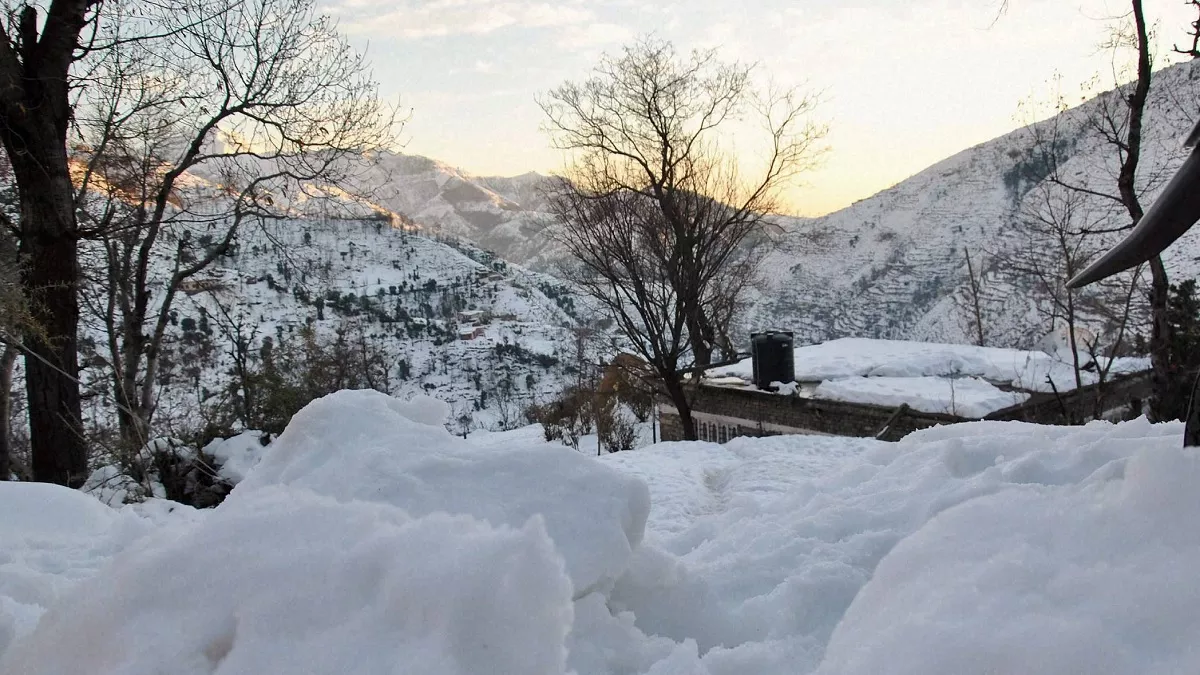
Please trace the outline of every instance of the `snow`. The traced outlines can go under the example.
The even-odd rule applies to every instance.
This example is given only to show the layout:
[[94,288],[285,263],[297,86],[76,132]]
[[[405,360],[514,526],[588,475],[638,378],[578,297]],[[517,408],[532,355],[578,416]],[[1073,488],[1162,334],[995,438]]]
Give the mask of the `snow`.
[[247,431],[227,439],[215,439],[203,448],[204,454],[213,458],[220,467],[218,475],[234,483],[242,481],[250,469],[259,462],[264,451],[262,432]]
[[443,410],[426,398],[406,403],[374,391],[343,391],[312,402],[298,413],[249,476],[235,488],[229,499],[235,502],[267,486],[284,485],[304,488],[345,501],[362,500],[392,504],[414,515],[442,512],[468,514],[495,525],[519,526],[539,513],[563,556],[577,592],[581,595],[613,581],[622,571],[643,536],[650,500],[644,484],[563,446],[542,443],[484,451],[448,433],[436,418]]
[[494,528],[469,517],[438,514],[412,520],[396,507],[381,504],[341,503],[299,489],[260,490],[253,498],[220,510],[180,537],[155,537],[119,556],[108,569],[73,590],[70,599],[48,610],[35,631],[9,654],[4,670],[28,675],[72,673],[144,673],[169,671],[178,675],[284,673],[387,673],[553,675],[565,672],[565,639],[572,621],[571,586],[560,559],[538,516],[519,528]]
[[[781,234],[767,258],[738,335],[771,327],[794,331],[803,344],[850,336],[968,343],[975,340],[965,249],[970,251],[976,276],[982,275],[983,326],[988,344],[1033,347],[1057,317],[1031,280],[1015,279],[1002,255],[1028,242],[1014,224],[1041,207],[1047,183],[1036,170],[1035,138],[1071,138],[1071,150],[1059,169],[1075,181],[1106,193],[1115,187],[1114,150],[1087,119],[1113,98],[1094,99],[1066,113],[966,149],[874,195],[820,218],[779,218]],[[1196,122],[1196,107],[1179,106],[1178,101],[1200,101],[1200,62],[1189,60],[1158,71],[1147,102],[1139,187],[1147,203],[1164,184],[1155,178],[1173,170],[1188,156],[1176,143]],[[1200,269],[1200,229],[1194,228],[1164,252],[1165,268],[1177,278],[1193,278]],[[1120,210],[1107,210],[1098,202],[1089,202],[1092,213],[1102,214],[1101,227],[1122,225]],[[1107,346],[1114,337],[1103,318],[1086,312],[1086,326],[1099,333]],[[1102,251],[1124,236],[1120,232],[1087,242]],[[1049,114],[1051,107],[1034,106]]]
[[[878,378],[973,377],[1034,392],[1065,391],[1076,388],[1074,365],[1043,352],[968,345],[862,338],[842,338],[818,344],[798,347],[794,351],[795,377],[797,382],[817,382],[850,378]],[[712,369],[709,374],[719,378],[736,376],[748,381],[752,376],[752,362],[748,358],[734,365]],[[1136,372],[1150,368],[1148,358],[1115,358],[1109,375]],[[1085,371],[1081,375],[1085,385],[1097,381],[1096,373]],[[1053,379],[1053,389],[1047,379]]]
[[[85,493],[45,484],[0,482],[0,510],[4,514],[0,521],[0,656],[12,640],[30,632],[45,608],[77,581],[92,577],[103,567],[107,560],[134,539],[153,530],[151,525],[131,512],[118,512]],[[1,667],[0,672],[22,672]]]
[[[213,283],[216,291],[176,296],[162,351],[173,354],[156,391],[156,418],[163,427],[192,435],[198,423],[195,411],[213,406],[210,392],[235,392],[240,386],[237,367],[260,368],[263,343],[299,345],[307,327],[323,342],[342,335],[388,355],[386,377],[376,377],[375,386],[404,398],[424,393],[452,404],[455,425],[471,429],[512,427],[529,404],[548,401],[574,380],[562,355],[575,352],[574,313],[583,306],[562,281],[497,258],[494,254],[453,238],[438,240],[412,232],[414,227],[394,228],[379,222],[315,216],[290,218],[240,231],[235,253],[218,258],[198,282]],[[150,260],[149,275],[160,282],[170,276],[176,250],[165,244]],[[486,339],[458,341],[459,310],[486,322]],[[231,348],[233,324],[239,324],[249,345],[248,362],[235,367]],[[108,397],[87,400],[87,418],[110,419],[115,413]],[[116,476],[99,476],[115,499],[146,489],[136,485],[120,486]],[[100,322],[86,321],[80,336],[101,345],[107,341]],[[103,251],[85,243],[80,255],[103,258]],[[598,338],[595,350],[608,349],[609,340]],[[231,480],[245,468],[230,468]],[[195,232],[200,241],[213,233]],[[606,355],[589,354],[596,361]]]
[[817,398],[892,407],[907,404],[915,410],[930,413],[939,413],[971,418],[981,418],[993,412],[1017,405],[1029,399],[1030,395],[1024,392],[1004,391],[979,378],[913,377],[851,377],[843,379],[825,381],[816,388],[813,395]]
[[368,392],[340,392],[305,408],[221,506],[209,511],[182,510],[160,500],[117,510],[64,488],[0,483],[0,673],[179,673],[543,673],[680,675],[919,673],[1200,672],[1200,583],[1193,572],[1200,563],[1200,453],[1179,448],[1182,425],[1095,422],[1083,427],[1050,427],[1014,422],[979,422],[927,428],[895,443],[841,437],[789,436],[732,439],[728,444],[666,443],[595,459],[541,441],[536,428],[458,439],[437,427],[419,406]]
[[[1140,559],[1135,539],[1110,538],[1096,517],[1081,509],[1077,496],[1105,485],[1109,495],[1120,495],[1128,457],[1140,454],[1179,455],[1179,425],[1151,426],[1143,420],[1115,426],[1100,422],[1080,429],[993,422],[947,426],[919,432],[898,443],[815,437],[740,438],[723,445],[677,443],[605,459],[626,464],[649,483],[656,508],[664,500],[675,507],[659,521],[652,512],[646,546],[661,548],[676,571],[660,571],[661,581],[617,586],[612,604],[632,610],[646,632],[699,639],[702,663],[710,673],[805,673],[821,667],[823,672],[1094,672],[1087,668],[1005,669],[1002,655],[1019,653],[1023,646],[1017,641],[1006,643],[997,660],[977,668],[940,669],[933,643],[971,653],[984,634],[1039,621],[1039,607],[1001,604],[1003,594],[1022,590],[1020,575],[994,577],[995,605],[980,602],[970,578],[951,582],[950,569],[935,567],[938,556],[967,556],[964,565],[986,558],[969,547],[995,533],[1005,539],[987,551],[1020,550],[1027,518],[1047,517],[1041,528],[1048,543],[1068,538],[1073,544],[1046,551],[1045,564],[1065,577],[1073,574],[1082,553],[1095,562]],[[1127,612],[1138,596],[1108,591],[1116,579],[1137,577],[1136,563],[1117,567],[1096,587],[1086,576],[1079,585],[1100,598],[1076,618],[1081,625],[1092,622],[1111,639],[1145,640],[1143,628]],[[857,609],[897,545],[914,542],[931,557],[907,568],[920,579],[889,607],[890,615],[857,628],[846,626],[852,617],[873,617],[880,604]],[[890,623],[910,650],[879,649],[877,658],[858,670],[842,670],[836,659],[876,642],[876,633]],[[936,634],[899,634],[921,596],[934,605],[927,616],[943,630]],[[991,507],[968,515],[960,525],[970,538],[937,529],[957,508],[986,499]],[[1187,567],[1200,550],[1172,553],[1160,546],[1153,555],[1166,556],[1161,565]],[[1151,530],[1189,516],[1164,512],[1150,514],[1139,526]],[[954,604],[972,616],[968,628],[958,628],[958,614],[939,615],[937,609]],[[820,666],[836,627],[838,637],[830,665]],[[877,593],[890,601],[891,582],[879,583]],[[1022,506],[1030,494],[1044,496],[1036,508]],[[1186,636],[1193,626],[1185,621],[1173,635]],[[1196,602],[1188,584],[1181,587],[1186,602]],[[1167,576],[1160,591],[1173,589],[1174,577]],[[1024,514],[1008,523],[1009,506]],[[1189,491],[1181,481],[1165,493]],[[1145,672],[1131,668],[1103,672]],[[637,575],[654,580],[650,570]],[[913,662],[895,662],[903,654]],[[698,447],[689,462],[687,450]]]
[[1200,583],[1194,571],[1200,552],[1200,534],[1194,526],[1200,516],[1200,457],[1193,451],[1157,447],[1143,449],[1115,465],[1107,465],[1071,488],[1049,491],[1035,485],[983,497],[946,512],[902,542],[882,561],[832,637],[821,673],[880,673],[935,675],[969,672],[1071,673],[1189,673],[1200,667],[1200,648],[1194,638],[1200,630]]

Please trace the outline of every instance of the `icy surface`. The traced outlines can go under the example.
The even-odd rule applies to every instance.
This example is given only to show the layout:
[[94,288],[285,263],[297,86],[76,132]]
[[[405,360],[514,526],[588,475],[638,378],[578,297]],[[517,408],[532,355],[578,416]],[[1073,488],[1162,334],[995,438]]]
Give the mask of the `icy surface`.
[[393,504],[416,516],[439,511],[468,514],[496,525],[520,526],[533,516],[541,514],[562,555],[578,594],[583,594],[615,579],[623,571],[633,550],[641,541],[650,504],[645,484],[561,445],[534,443],[484,450],[451,435],[436,420],[438,408],[429,398],[406,402],[372,391],[343,391],[313,402],[296,415],[251,474],[235,488],[229,499],[238,500],[268,485],[299,486],[346,501],[356,499]]
[[851,377],[842,379],[825,381],[816,387],[813,395],[817,398],[893,407],[905,403],[915,410],[930,413],[940,413],[972,418],[981,418],[993,412],[1019,404],[1029,399],[1030,395],[1022,392],[1004,391],[981,379],[972,377],[958,378],[936,377]]
[[[925,377],[975,377],[998,383],[1005,383],[1030,391],[1053,391],[1047,379],[1051,378],[1058,391],[1075,389],[1075,378],[1072,364],[1044,352],[967,345],[859,338],[842,338],[819,344],[797,347],[794,351],[795,376],[797,381],[813,382],[858,377],[920,378]],[[1148,358],[1117,358],[1109,374],[1135,372],[1149,368]],[[715,377],[735,375],[748,380],[752,374],[752,362],[748,359],[733,365],[708,371]],[[1082,372],[1084,385],[1097,381],[1094,373]]]
[[983,422],[927,428],[897,442],[806,436],[735,439],[726,444],[668,443],[593,459],[538,441],[536,428],[489,434],[465,442],[449,435],[401,401],[357,391],[325,398],[301,413],[224,505],[201,513],[158,500],[116,511],[62,487],[0,485],[0,673],[329,673],[365,675],[383,672],[715,675],[1039,673],[1199,673],[1200,567],[1200,454],[1179,448],[1182,425],[1135,422],[1052,428],[1015,422]]

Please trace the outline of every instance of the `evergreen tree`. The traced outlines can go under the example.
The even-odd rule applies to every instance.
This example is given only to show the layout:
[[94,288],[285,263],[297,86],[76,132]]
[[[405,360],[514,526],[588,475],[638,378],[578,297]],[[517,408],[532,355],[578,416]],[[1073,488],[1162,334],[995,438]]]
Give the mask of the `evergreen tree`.
[[1167,363],[1168,381],[1167,391],[1159,400],[1160,420],[1184,419],[1191,393],[1192,382],[1200,368],[1200,299],[1196,295],[1196,282],[1191,279],[1170,286],[1167,301],[1167,321],[1170,326]]

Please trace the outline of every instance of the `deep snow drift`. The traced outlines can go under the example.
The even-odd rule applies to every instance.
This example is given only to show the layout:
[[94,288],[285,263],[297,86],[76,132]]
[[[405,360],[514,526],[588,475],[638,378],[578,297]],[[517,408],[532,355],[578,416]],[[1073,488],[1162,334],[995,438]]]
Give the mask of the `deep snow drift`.
[[256,466],[239,464],[246,477],[225,504],[205,513],[158,501],[117,510],[70,490],[43,485],[0,485],[0,672],[131,674],[334,673],[725,674],[1200,672],[1200,583],[1194,572],[1200,565],[1200,454],[1178,448],[1181,426],[1133,422],[1061,429],[1016,423],[977,423],[924,430],[896,443],[829,437],[738,438],[727,444],[669,443],[595,460],[537,440],[527,429],[463,442],[435,425],[441,410],[427,401],[404,403],[375,393],[341,392],[306,407]]

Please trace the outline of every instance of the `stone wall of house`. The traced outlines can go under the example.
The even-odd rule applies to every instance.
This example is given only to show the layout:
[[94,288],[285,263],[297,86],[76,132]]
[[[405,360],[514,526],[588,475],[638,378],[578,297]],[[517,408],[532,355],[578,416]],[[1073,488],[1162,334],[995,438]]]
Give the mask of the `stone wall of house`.
[[[950,415],[919,412],[904,406],[898,408],[787,396],[751,390],[705,386],[690,391],[693,411],[698,421],[728,427],[728,435],[769,435],[803,433],[863,437],[877,437],[883,440],[898,440],[913,431],[938,425],[971,421],[967,418]],[[1078,423],[1093,418],[1097,394],[1103,392],[1102,410],[1108,411],[1127,408],[1137,415],[1150,391],[1149,375],[1143,373],[1112,380],[1101,387],[1095,385],[1060,394],[1047,393],[1035,394],[1027,403],[991,414],[985,419],[1026,421],[1046,424]],[[681,419],[666,397],[660,399],[660,424],[662,441],[683,440]]]
[[676,441],[683,440],[683,432],[680,417],[676,414],[660,412],[659,419],[659,432],[661,441]]
[[1101,385],[1095,384],[1059,394],[1051,393],[1036,393],[1024,404],[990,414],[984,419],[1025,421],[1043,424],[1078,424],[1095,418],[1098,408],[1102,413],[1128,407],[1130,413],[1127,417],[1135,417],[1143,411],[1144,405],[1152,393],[1152,385],[1149,371],[1115,378]]
[[[882,431],[884,440],[896,440],[915,430],[963,420],[954,416],[923,413],[906,409],[898,412],[896,408],[785,396],[751,390],[702,386],[692,391],[692,408],[698,417],[738,422],[740,435],[769,435],[801,433],[866,437],[874,437]],[[682,424],[669,401],[662,400],[660,418],[661,433],[663,441],[682,440]]]

